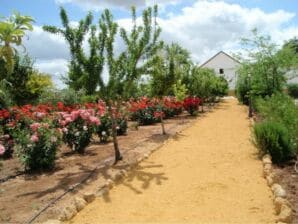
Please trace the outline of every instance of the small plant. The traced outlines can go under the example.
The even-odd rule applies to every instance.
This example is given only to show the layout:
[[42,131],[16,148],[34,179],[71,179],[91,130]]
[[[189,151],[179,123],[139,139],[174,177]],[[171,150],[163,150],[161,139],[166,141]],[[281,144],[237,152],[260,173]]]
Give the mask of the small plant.
[[49,123],[36,123],[31,124],[29,129],[16,129],[14,138],[16,142],[16,147],[17,153],[21,161],[24,165],[26,170],[45,170],[53,168],[55,163],[56,152],[60,143],[60,134],[56,128],[50,128]]
[[281,163],[286,161],[293,156],[293,142],[292,142],[288,131],[286,127],[280,123],[268,121],[264,121],[254,126],[254,136],[256,144],[263,153],[269,153],[272,157],[272,161],[275,163]]

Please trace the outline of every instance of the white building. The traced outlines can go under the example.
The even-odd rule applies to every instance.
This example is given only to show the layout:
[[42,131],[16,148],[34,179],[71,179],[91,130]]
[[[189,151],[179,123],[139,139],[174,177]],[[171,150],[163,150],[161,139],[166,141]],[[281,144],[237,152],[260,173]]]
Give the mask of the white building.
[[241,63],[226,53],[222,51],[220,51],[200,66],[200,67],[205,68],[209,68],[214,70],[216,74],[220,75],[225,77],[229,84],[229,89],[235,89],[236,83],[237,74],[236,73]]

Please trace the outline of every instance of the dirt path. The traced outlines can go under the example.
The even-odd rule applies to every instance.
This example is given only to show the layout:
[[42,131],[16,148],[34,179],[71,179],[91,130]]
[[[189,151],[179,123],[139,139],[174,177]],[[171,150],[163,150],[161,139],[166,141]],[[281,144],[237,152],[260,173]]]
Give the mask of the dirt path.
[[271,193],[262,176],[262,165],[256,155],[256,150],[249,140],[250,136],[249,122],[247,118],[246,108],[238,105],[237,100],[227,100],[219,105],[217,109],[196,120],[193,126],[184,131],[150,156],[150,158],[140,164],[124,182],[113,188],[105,198],[98,198],[77,215],[70,223],[86,224],[91,223],[123,223],[148,222],[169,223],[173,222],[180,223],[273,223],[275,219]]

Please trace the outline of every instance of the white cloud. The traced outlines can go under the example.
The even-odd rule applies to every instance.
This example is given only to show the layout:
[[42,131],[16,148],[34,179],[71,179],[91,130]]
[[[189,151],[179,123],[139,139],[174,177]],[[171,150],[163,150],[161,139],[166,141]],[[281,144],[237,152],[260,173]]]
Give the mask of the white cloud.
[[[281,44],[286,40],[298,35],[298,25],[289,25],[296,14],[280,10],[271,13],[267,13],[257,8],[250,9],[242,7],[236,4],[231,4],[220,1],[214,1],[198,0],[193,5],[183,8],[180,14],[175,16],[174,14],[167,18],[159,18],[159,23],[162,28],[162,39],[169,43],[173,42],[177,42],[190,51],[195,62],[203,62],[210,57],[222,49],[228,53],[236,52],[240,49],[238,44],[241,37],[249,35],[251,30],[256,27],[260,32],[270,35],[277,44]],[[53,74],[55,79],[57,79],[57,74],[63,74],[67,72],[67,61],[69,58],[69,52],[68,47],[62,37],[44,32],[40,27],[35,27],[34,31],[29,34],[29,40],[25,40],[24,43],[30,55],[37,59],[37,67],[41,70]],[[114,4],[119,3],[124,5],[129,3],[140,2],[137,4],[148,4],[148,1],[139,1],[135,0],[127,1],[114,0],[112,1],[100,1],[104,3]],[[131,18],[125,18],[117,21],[119,25],[128,29],[131,27]],[[115,50],[120,53],[124,48],[121,38],[117,37]],[[72,1],[83,2],[79,0],[56,0],[59,1]],[[87,1],[94,4],[99,1]],[[86,50],[87,46],[85,42],[83,45]],[[173,2],[175,1],[165,0],[164,2]]]
[[25,37],[23,43],[26,48],[26,50],[30,56],[36,59],[40,59],[45,60],[60,58],[69,58],[69,51],[68,46],[63,37],[62,36],[53,34],[43,31],[42,27],[38,26],[34,26],[34,30],[32,32],[28,32],[27,37],[26,39]]
[[61,78],[63,76],[67,73],[68,69],[68,61],[65,59],[51,59],[47,60],[36,60],[35,65],[35,67],[40,71],[49,74],[51,74],[53,80],[56,85],[57,88],[62,88],[65,86]]
[[237,51],[239,47],[238,43],[241,37],[247,36],[253,28],[258,28],[259,31],[265,34],[271,35],[273,40],[280,44],[285,40],[293,37],[298,34],[298,26],[294,27],[282,28],[296,15],[282,10],[271,13],[266,13],[259,9],[252,9],[244,8],[236,4],[229,4],[222,1],[197,1],[193,6],[184,8],[180,15],[166,19],[160,19],[160,24],[163,30],[162,37],[169,42],[176,41],[189,50],[196,61],[202,62],[221,50],[230,51]]

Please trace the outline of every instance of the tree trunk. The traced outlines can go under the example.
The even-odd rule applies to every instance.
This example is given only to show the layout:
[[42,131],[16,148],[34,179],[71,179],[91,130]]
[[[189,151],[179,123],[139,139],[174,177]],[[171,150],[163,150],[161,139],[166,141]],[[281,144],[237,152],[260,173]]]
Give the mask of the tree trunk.
[[119,148],[117,137],[117,128],[116,130],[117,125],[116,118],[114,116],[112,108],[112,105],[109,101],[108,106],[110,115],[112,123],[112,132],[113,142],[115,154],[115,158],[114,165],[119,161],[123,159],[122,158]]
[[161,115],[161,120],[162,134],[165,135],[166,135],[166,133],[164,125],[163,117]]

